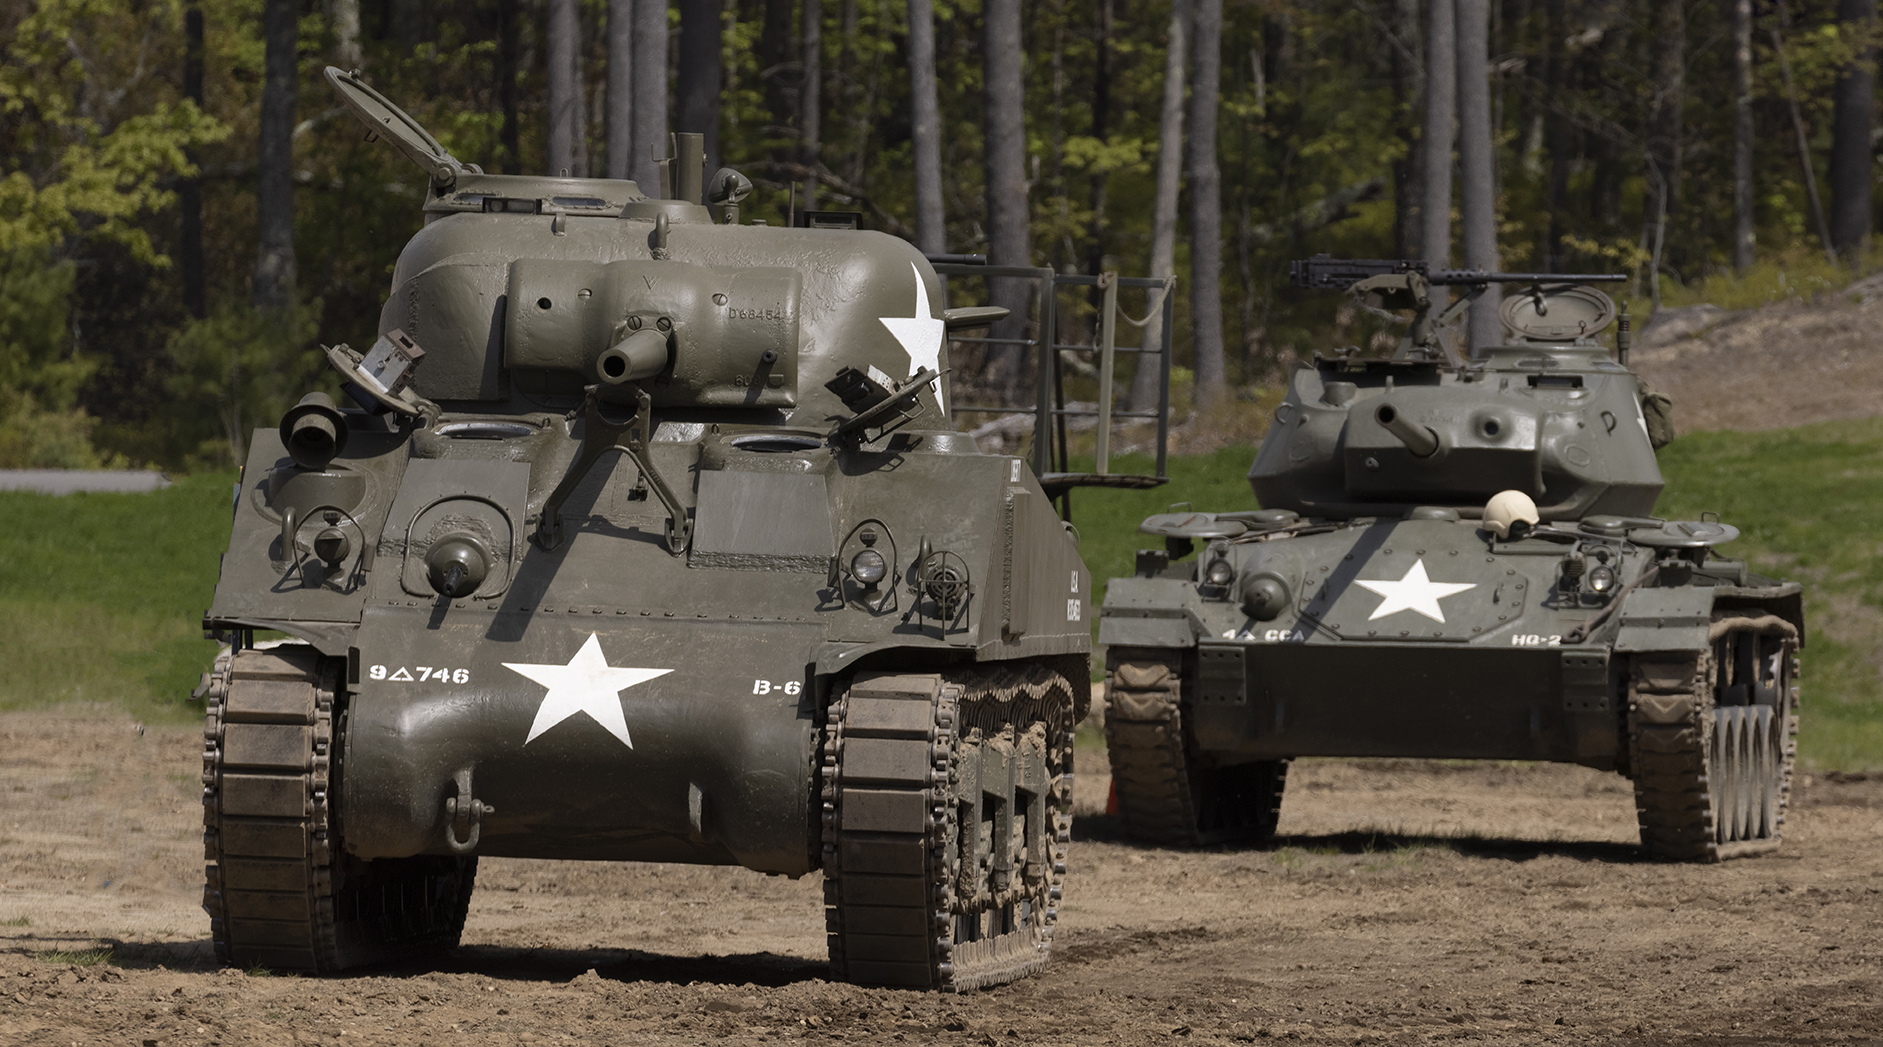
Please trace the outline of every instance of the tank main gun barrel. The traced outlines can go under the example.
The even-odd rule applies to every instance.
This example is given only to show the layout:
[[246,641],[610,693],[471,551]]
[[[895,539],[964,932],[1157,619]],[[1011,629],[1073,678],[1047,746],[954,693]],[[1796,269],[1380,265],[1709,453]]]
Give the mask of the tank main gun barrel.
[[1290,267],[1291,286],[1325,290],[1344,290],[1363,280],[1378,276],[1417,273],[1430,285],[1481,285],[1495,283],[1568,284],[1624,281],[1627,277],[1621,274],[1518,273],[1462,269],[1433,269],[1423,260],[1363,259],[1336,259],[1323,253],[1304,260],[1292,261]]
[[1439,447],[1438,437],[1430,428],[1410,422],[1391,404],[1381,404],[1374,414],[1379,424],[1404,444],[1415,457],[1423,458],[1431,456]]

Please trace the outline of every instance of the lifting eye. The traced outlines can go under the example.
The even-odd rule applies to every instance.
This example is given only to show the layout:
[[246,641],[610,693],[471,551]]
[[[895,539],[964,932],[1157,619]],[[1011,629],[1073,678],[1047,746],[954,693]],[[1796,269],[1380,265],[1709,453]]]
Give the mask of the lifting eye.
[[1483,435],[1488,438],[1495,438],[1501,431],[1501,424],[1495,419],[1485,419],[1480,425],[1480,430]]

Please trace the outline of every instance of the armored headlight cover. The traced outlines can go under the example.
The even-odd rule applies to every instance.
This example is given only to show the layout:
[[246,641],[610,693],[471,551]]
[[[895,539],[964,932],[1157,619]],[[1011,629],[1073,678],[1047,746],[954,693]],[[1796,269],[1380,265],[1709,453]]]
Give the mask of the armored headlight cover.
[[1233,566],[1227,558],[1219,558],[1212,561],[1205,570],[1205,579],[1208,584],[1219,586],[1226,586],[1233,580],[1235,573]]
[[1586,574],[1586,584],[1591,591],[1600,594],[1611,592],[1615,586],[1616,578],[1613,568],[1606,565],[1598,565],[1591,568]]

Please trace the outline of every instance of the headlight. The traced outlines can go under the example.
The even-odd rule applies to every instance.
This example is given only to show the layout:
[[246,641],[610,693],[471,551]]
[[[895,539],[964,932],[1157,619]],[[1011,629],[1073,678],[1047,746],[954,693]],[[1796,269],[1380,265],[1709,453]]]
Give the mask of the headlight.
[[1587,575],[1586,581],[1590,590],[1596,593],[1607,593],[1613,589],[1616,579],[1613,568],[1604,565],[1599,565],[1590,569]]
[[1205,578],[1209,584],[1220,586],[1226,585],[1234,578],[1234,568],[1228,560],[1219,558],[1211,562],[1206,569]]
[[856,554],[850,564],[852,576],[859,582],[866,585],[874,585],[883,580],[887,572],[887,564],[882,554],[872,549],[866,549]]

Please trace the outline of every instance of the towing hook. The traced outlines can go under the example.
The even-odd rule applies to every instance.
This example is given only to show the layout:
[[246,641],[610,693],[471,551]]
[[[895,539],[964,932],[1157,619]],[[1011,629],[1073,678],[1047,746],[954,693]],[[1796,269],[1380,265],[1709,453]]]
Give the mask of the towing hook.
[[464,855],[473,852],[478,844],[481,832],[481,816],[496,813],[496,808],[474,798],[471,792],[471,768],[464,768],[454,776],[459,793],[443,800],[447,818],[444,829],[445,843],[454,854]]

